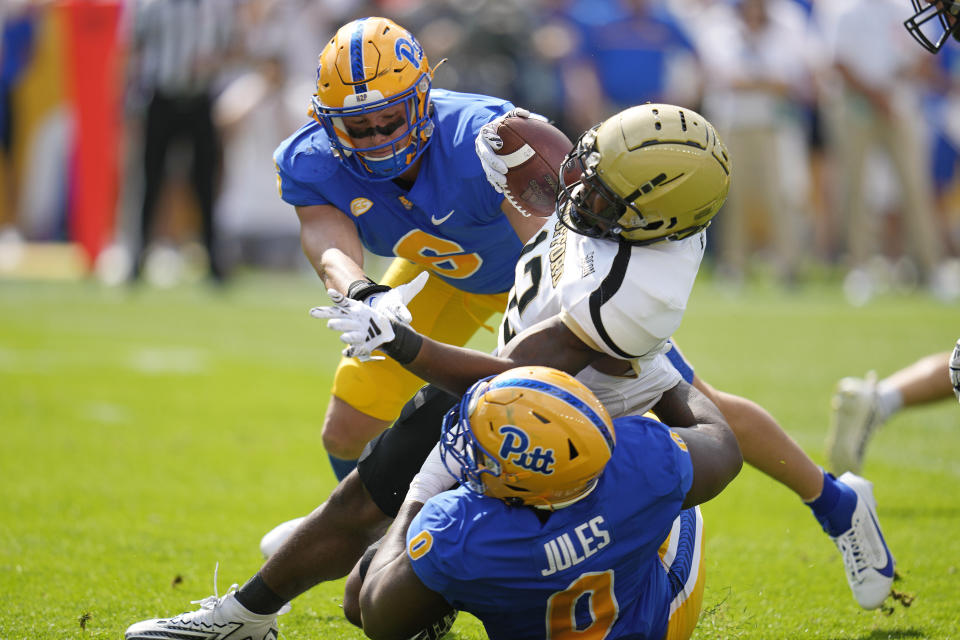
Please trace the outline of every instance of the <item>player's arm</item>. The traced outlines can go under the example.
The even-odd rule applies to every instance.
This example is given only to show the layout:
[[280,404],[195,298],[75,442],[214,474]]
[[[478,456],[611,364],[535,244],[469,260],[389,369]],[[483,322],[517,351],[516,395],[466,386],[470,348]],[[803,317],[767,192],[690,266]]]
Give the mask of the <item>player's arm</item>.
[[300,235],[303,251],[328,289],[332,289],[346,294],[351,283],[366,279],[363,270],[363,250],[355,225],[338,209],[330,205],[311,205],[296,207],[301,227]]
[[718,408],[708,397],[684,380],[665,393],[653,409],[660,421],[669,426],[682,438],[688,450],[693,468],[693,482],[684,502],[684,509],[702,503],[718,495],[739,472],[743,462],[741,452],[735,436]]
[[501,206],[501,210],[513,228],[522,243],[528,242],[542,227],[546,220],[545,218],[534,216],[527,216],[511,205],[508,199],[504,198]]
[[360,592],[360,610],[365,634],[374,640],[399,639],[409,638],[447,614],[452,607],[441,595],[425,586],[413,569],[411,561],[406,552],[406,533],[412,520],[423,507],[423,503],[406,500],[370,564]]
[[[415,375],[455,395],[462,395],[478,379],[497,374],[515,367],[534,364],[556,368],[574,375],[592,362],[604,356],[593,350],[581,340],[556,316],[529,328],[515,337],[499,356],[495,356],[471,349],[456,347],[421,336],[415,351],[412,344],[407,354],[398,352],[387,345],[381,348]],[[413,331],[405,327],[400,330],[406,334]]]

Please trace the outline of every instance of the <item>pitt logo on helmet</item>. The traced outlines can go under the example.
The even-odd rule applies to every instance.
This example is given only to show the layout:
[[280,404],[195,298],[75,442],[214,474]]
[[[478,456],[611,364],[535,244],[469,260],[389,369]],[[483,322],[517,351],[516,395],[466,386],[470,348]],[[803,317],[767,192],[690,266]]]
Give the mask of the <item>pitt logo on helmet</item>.
[[499,449],[499,456],[502,460],[511,462],[519,467],[545,475],[552,475],[555,462],[554,449],[547,449],[537,446],[530,450],[530,437],[519,427],[512,425],[505,425],[499,428],[499,433],[503,434],[504,438]]
[[433,75],[422,48],[412,34],[389,19],[369,16],[342,26],[324,48],[320,56],[317,75],[317,92],[312,99],[311,114],[324,128],[334,153],[349,172],[365,180],[385,180],[395,178],[411,166],[428,146],[434,127],[431,117],[429,94]]
[[529,366],[513,369],[476,383],[445,417],[441,434],[440,449],[444,462],[464,486],[475,492],[510,503],[552,509],[562,508],[590,495],[614,450],[615,434],[609,414],[593,393],[569,374],[547,367]]

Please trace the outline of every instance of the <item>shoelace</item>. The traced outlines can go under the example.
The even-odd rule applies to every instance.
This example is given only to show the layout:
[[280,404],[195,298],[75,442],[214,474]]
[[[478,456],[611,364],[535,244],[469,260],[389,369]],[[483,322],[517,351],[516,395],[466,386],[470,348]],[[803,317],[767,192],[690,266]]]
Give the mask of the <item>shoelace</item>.
[[[191,604],[198,604],[202,609],[209,610],[216,609],[222,598],[218,594],[218,578],[219,562],[216,562],[213,581],[214,591],[214,595],[198,600],[191,601]],[[222,597],[226,597],[239,588],[238,584],[234,583]]]
[[846,533],[837,538],[837,545],[841,552],[844,564],[848,574],[858,583],[862,581],[861,574],[868,566],[868,563],[855,532],[859,521],[855,520],[851,525],[851,529]]

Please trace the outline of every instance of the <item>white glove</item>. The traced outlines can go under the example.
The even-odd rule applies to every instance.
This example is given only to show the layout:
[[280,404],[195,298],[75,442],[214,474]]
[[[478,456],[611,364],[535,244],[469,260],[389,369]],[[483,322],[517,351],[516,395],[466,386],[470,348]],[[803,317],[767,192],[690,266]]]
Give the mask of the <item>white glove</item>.
[[412,300],[424,287],[429,277],[428,271],[424,271],[411,281],[393,288],[388,291],[368,296],[363,302],[382,313],[391,319],[403,324],[409,324],[412,320],[412,315],[407,307]]
[[439,443],[432,450],[424,462],[420,471],[413,477],[405,499],[424,503],[430,498],[453,487],[458,481],[445,466],[442,458]]
[[383,360],[385,356],[375,356],[371,355],[376,348],[394,339],[395,335],[389,317],[377,309],[359,301],[348,298],[336,290],[328,289],[328,293],[335,306],[317,307],[310,310],[310,315],[316,319],[326,318],[328,328],[341,332],[340,340],[348,345],[341,353],[347,357],[355,357],[362,361]]
[[954,392],[960,401],[960,340],[958,340],[950,359],[949,364],[949,373]]
[[524,108],[515,108],[505,114],[485,124],[480,130],[475,140],[475,149],[485,173],[489,183],[498,193],[502,193],[507,183],[507,176],[508,168],[506,163],[495,153],[503,148],[503,141],[496,132],[503,120],[509,117],[515,117],[528,118],[548,122],[547,118],[539,114],[532,113]]

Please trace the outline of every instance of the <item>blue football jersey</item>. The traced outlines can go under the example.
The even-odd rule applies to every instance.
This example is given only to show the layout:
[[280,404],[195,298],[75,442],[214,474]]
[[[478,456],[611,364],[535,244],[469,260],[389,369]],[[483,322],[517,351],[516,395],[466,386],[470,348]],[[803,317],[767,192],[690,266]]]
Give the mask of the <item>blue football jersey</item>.
[[551,513],[544,524],[532,508],[507,506],[503,501],[476,494],[463,487],[438,495],[428,501],[407,532],[408,553],[415,571],[426,586],[444,596],[453,606],[478,616],[492,640],[562,639],[592,627],[589,637],[622,638],[662,638],[666,630],[673,590],[657,555],[692,483],[692,466],[684,443],[659,422],[638,415],[614,419],[617,443],[612,457],[592,494],[577,503]]
[[353,220],[363,245],[376,255],[401,257],[425,266],[452,286],[469,293],[488,294],[508,291],[514,282],[514,267],[523,246],[500,207],[504,197],[489,185],[474,147],[474,140],[482,125],[514,108],[510,102],[490,97],[436,89],[431,92],[435,129],[428,149],[423,153],[418,176],[409,191],[390,181],[364,181],[350,174],[332,154],[327,134],[317,122],[307,124],[282,143],[274,153],[281,198],[294,206],[331,204]]

